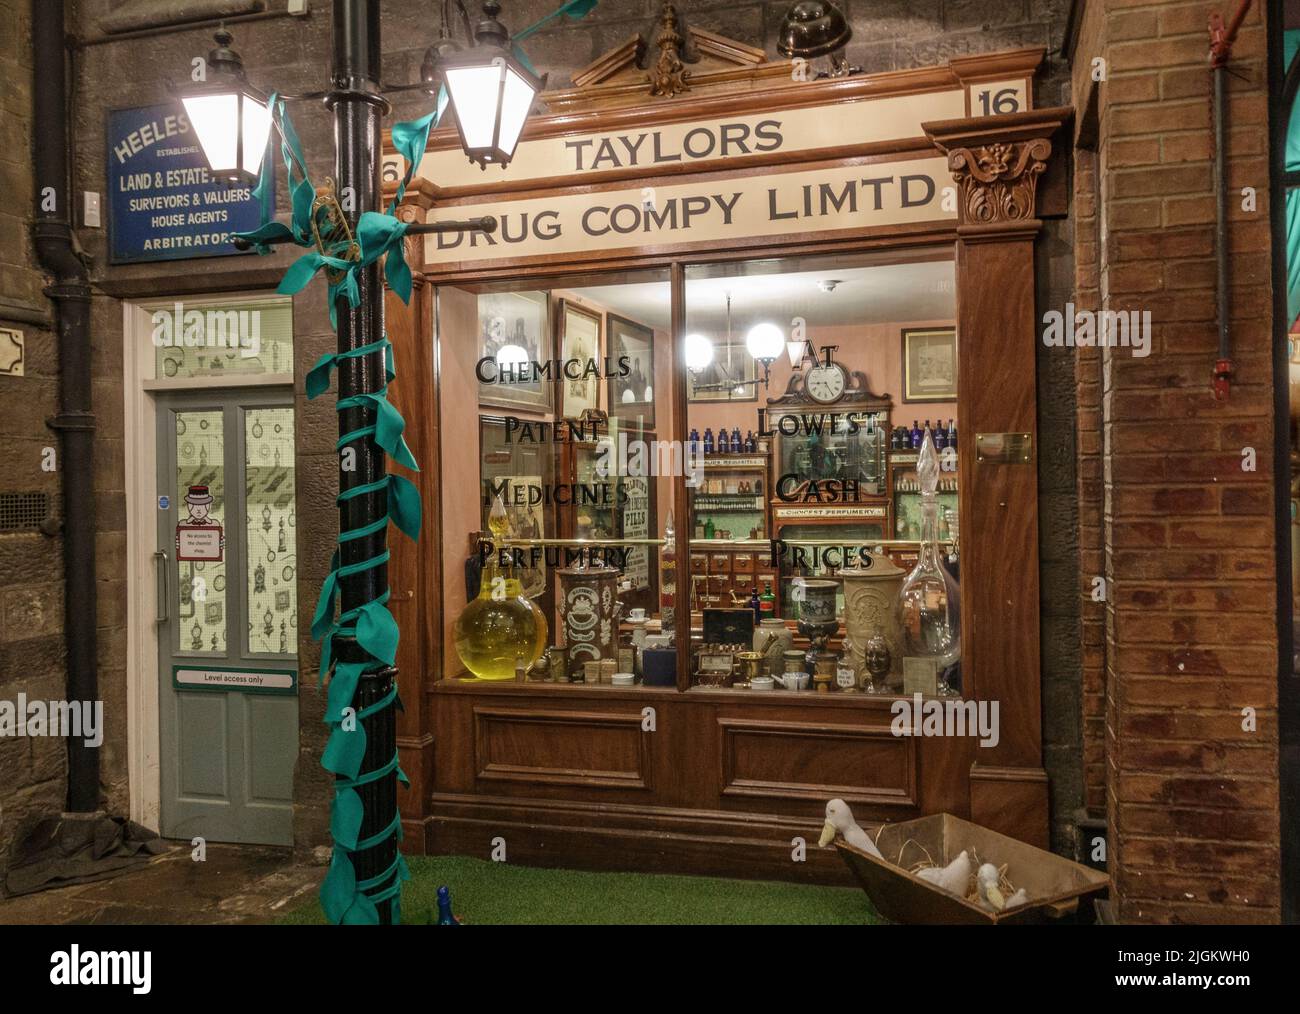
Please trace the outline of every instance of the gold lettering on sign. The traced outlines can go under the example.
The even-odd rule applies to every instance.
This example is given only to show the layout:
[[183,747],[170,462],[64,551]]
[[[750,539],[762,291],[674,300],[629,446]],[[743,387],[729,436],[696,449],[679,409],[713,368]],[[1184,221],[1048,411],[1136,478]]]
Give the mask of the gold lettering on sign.
[[1025,142],[996,143],[974,149],[954,148],[949,151],[949,167],[962,192],[962,221],[984,223],[1026,220],[1034,217],[1037,179],[1046,169],[1052,143],[1045,138],[1037,138]]

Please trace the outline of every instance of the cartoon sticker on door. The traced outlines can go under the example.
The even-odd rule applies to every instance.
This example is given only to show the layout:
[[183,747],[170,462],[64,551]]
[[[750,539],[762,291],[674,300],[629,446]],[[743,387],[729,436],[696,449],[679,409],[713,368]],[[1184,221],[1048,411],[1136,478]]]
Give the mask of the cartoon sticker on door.
[[189,485],[184,501],[189,515],[176,526],[176,552],[178,561],[191,561],[218,562],[223,559],[224,543],[223,529],[219,519],[212,517],[210,513],[214,500],[207,485]]

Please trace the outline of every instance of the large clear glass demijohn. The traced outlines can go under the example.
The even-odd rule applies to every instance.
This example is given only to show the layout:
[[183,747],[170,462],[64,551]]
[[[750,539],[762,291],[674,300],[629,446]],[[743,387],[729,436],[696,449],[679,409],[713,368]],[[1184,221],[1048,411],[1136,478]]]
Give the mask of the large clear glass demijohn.
[[917,474],[921,490],[921,542],[918,563],[905,579],[900,590],[897,611],[903,638],[904,670],[927,670],[932,666],[939,696],[950,696],[955,693],[947,681],[947,674],[960,659],[960,601],[957,583],[941,561],[938,533],[938,513],[937,490],[940,464],[928,429],[918,457]]
[[540,608],[524,594],[521,583],[512,566],[498,564],[498,554],[509,533],[509,521],[503,502],[498,494],[489,515],[489,526],[493,539],[493,552],[483,567],[479,595],[462,612],[455,625],[455,645],[462,662],[473,676],[486,680],[508,680],[516,678],[518,671],[527,669],[542,656],[548,635],[548,624]]

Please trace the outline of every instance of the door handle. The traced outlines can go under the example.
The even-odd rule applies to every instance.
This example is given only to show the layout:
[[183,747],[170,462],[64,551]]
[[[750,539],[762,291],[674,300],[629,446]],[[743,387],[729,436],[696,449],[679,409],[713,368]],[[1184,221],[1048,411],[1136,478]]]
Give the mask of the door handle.
[[155,561],[161,558],[163,565],[162,573],[163,577],[160,615],[156,615],[155,623],[160,624],[170,622],[170,602],[169,557],[166,551],[158,550],[153,553]]

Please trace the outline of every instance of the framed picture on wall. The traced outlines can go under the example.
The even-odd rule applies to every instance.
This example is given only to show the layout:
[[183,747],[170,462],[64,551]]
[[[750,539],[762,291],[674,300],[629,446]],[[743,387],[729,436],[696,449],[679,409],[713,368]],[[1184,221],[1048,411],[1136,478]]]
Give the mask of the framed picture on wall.
[[609,416],[640,421],[645,428],[652,428],[655,423],[654,398],[654,333],[652,329],[610,312],[606,316],[608,356],[616,372],[622,356],[627,358],[628,373],[623,376],[609,376],[608,381],[607,401]]
[[749,352],[743,339],[735,339],[729,343],[720,340],[714,343],[714,354],[712,362],[697,374],[687,372],[688,400],[692,402],[757,402],[756,364]]
[[[600,361],[601,355],[601,315],[563,298],[559,303],[561,359],[565,363],[574,360],[584,364],[590,360]],[[600,380],[595,373],[575,370],[570,371],[580,375],[573,379],[565,375],[559,384],[561,392],[557,409],[559,416],[578,419],[585,410],[599,409],[599,392]]]
[[[549,294],[543,291],[486,293],[478,295],[479,359],[488,358],[501,362],[545,362],[553,358]],[[511,409],[550,412],[553,400],[552,381],[513,382],[497,373],[497,383],[479,383],[479,405]]]
[[903,401],[915,403],[957,401],[957,353],[955,328],[937,329],[904,329],[902,333]]

